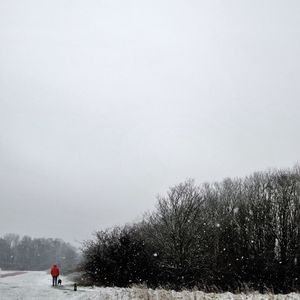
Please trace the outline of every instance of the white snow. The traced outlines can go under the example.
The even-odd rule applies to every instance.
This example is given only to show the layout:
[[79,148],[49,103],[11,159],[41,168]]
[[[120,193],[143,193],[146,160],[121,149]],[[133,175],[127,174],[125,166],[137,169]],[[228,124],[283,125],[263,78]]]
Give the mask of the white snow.
[[[247,294],[241,294],[235,295],[231,293],[221,293],[223,294],[210,293],[210,294],[197,291],[191,292],[187,291],[179,292],[138,288],[124,289],[126,288],[98,288],[78,287],[77,291],[73,291],[73,282],[69,281],[66,277],[61,276],[63,284],[61,287],[51,287],[51,276],[46,272],[28,272],[19,275],[0,278],[0,300],[58,300],[62,299],[77,300],[111,300],[116,299],[121,300],[140,300],[144,299],[151,300],[171,300],[175,299],[190,300],[211,299],[234,300],[242,300],[246,299],[257,300],[264,300],[271,299],[276,300],[290,299],[288,300],[300,299],[300,294],[293,293],[286,295],[262,295],[257,293]],[[10,272],[2,271],[2,276]]]
[[[11,299],[16,300],[27,299],[25,300],[54,299],[101,299],[93,296],[97,294],[90,288],[86,288],[83,290],[78,289],[77,293],[73,289],[73,283],[68,281],[64,276],[59,276],[62,280],[63,284],[61,287],[52,287],[52,282],[51,275],[46,272],[32,272],[32,271],[20,275],[4,277],[0,277],[0,300],[7,300]],[[2,271],[1,276],[6,276],[4,275],[10,272]],[[92,297],[88,297],[90,293]]]

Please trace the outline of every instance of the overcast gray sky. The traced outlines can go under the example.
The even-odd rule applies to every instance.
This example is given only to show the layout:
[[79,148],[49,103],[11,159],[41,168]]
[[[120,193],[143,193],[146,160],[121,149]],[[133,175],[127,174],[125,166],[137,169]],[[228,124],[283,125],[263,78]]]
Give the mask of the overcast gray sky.
[[93,1],[57,0],[46,1],[0,0],[0,235],[10,232],[35,236],[60,237],[72,242],[89,238],[95,230],[136,220],[145,212],[154,208],[157,194],[163,193],[171,186],[188,178],[194,178],[198,183],[245,175],[272,167],[290,167],[299,160],[300,150],[300,71],[300,2],[296,0],[201,1],[183,0],[97,0]]

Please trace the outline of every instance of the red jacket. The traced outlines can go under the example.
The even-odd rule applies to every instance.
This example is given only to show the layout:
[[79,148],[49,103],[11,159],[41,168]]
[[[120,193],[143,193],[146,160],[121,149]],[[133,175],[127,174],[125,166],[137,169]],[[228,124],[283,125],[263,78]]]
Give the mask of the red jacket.
[[59,268],[55,265],[53,265],[51,269],[51,274],[54,278],[55,277],[59,276]]

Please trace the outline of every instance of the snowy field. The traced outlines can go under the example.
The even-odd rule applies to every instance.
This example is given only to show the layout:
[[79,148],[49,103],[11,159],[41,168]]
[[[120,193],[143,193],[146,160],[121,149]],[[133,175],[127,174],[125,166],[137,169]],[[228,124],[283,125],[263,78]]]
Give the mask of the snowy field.
[[77,291],[73,291],[73,282],[69,281],[62,275],[61,278],[63,282],[63,286],[52,288],[50,275],[45,272],[28,272],[20,274],[13,272],[2,271],[0,281],[0,300],[36,300],[51,299],[55,300],[64,299],[74,300],[75,299],[93,300],[97,299],[106,300],[118,299],[131,300],[137,299],[156,300],[169,300],[176,299],[189,300],[212,299],[220,299],[224,300],[235,299],[250,299],[254,300],[263,299],[300,299],[300,294],[293,293],[286,295],[262,295],[257,293],[246,295],[244,294],[234,295],[230,293],[216,294],[209,294],[201,292],[179,292],[160,290],[142,289],[132,288],[134,289],[111,288],[87,288],[79,287]]

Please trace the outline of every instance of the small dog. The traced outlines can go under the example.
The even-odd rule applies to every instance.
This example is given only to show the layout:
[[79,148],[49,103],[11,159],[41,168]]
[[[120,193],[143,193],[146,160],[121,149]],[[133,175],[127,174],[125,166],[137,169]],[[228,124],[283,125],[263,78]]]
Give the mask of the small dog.
[[58,285],[61,285],[62,284],[62,280],[60,279],[58,279]]

